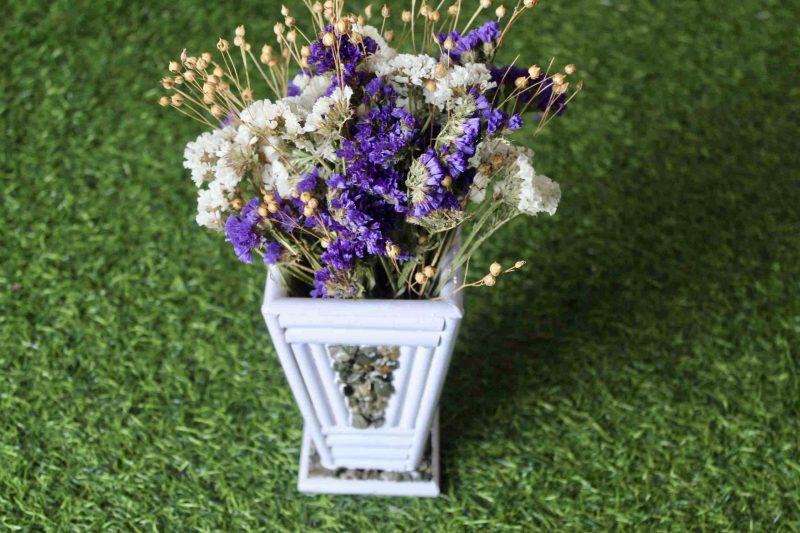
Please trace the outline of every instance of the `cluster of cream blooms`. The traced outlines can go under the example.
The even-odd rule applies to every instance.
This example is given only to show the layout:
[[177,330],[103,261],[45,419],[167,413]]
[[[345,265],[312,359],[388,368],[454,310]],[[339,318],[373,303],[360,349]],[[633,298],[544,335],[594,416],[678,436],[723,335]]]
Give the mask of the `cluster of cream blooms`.
[[[287,96],[276,101],[262,100],[254,102],[240,112],[237,119],[211,132],[205,132],[185,147],[184,164],[199,189],[197,221],[199,225],[218,230],[222,229],[225,214],[236,200],[236,188],[248,172],[260,169],[261,186],[266,190],[274,190],[284,197],[292,193],[299,177],[290,171],[285,155],[296,153],[334,163],[337,158],[338,133],[341,126],[357,109],[350,104],[353,93],[351,87],[337,88],[327,97],[332,80],[332,73],[316,76],[300,73],[292,82],[301,92],[296,96]],[[440,111],[459,103],[468,88],[476,86],[482,94],[495,86],[485,64],[475,63],[445,67],[430,55],[398,54],[381,36],[375,27],[364,25],[354,29],[377,42],[377,53],[368,56],[361,66],[390,82],[399,95],[398,104],[412,112],[426,106],[432,106]],[[533,153],[529,149],[516,146],[503,138],[489,138],[480,144],[469,163],[477,172],[469,194],[470,202],[481,203],[492,180],[494,196],[525,214],[554,213],[560,200],[560,187],[546,176],[537,175],[531,163]],[[424,101],[415,101],[417,94],[422,94]],[[266,143],[259,142],[259,137],[268,139]]]

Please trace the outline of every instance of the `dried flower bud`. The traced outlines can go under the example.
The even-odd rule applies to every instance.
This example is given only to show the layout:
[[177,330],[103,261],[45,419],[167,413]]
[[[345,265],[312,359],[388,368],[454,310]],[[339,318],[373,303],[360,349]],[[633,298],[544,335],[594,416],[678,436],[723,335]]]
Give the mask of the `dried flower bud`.
[[307,205],[313,209],[315,209],[319,206],[319,202],[315,197],[314,199],[313,197],[309,199]]
[[203,52],[201,55],[202,60],[206,62],[206,66],[212,62],[213,58],[212,54],[208,52]]
[[315,215],[316,211],[311,207],[307,205],[303,208],[303,213],[306,218],[311,217]]
[[210,109],[211,114],[215,117],[218,118],[222,117],[225,113],[224,109],[220,106],[217,104],[213,104]]
[[230,204],[231,208],[237,211],[241,210],[242,209],[244,204],[242,199],[238,197],[232,200]]
[[207,77],[207,84],[214,86],[219,83],[220,79],[221,78],[217,76],[213,74]]
[[282,5],[280,11],[282,16],[284,16],[284,17],[289,15],[289,9],[284,5]]
[[566,80],[566,78],[564,74],[560,73],[554,73],[551,78],[554,84],[557,85],[563,84]]
[[538,78],[541,73],[541,69],[538,65],[533,65],[528,69],[529,77],[533,79]]
[[235,35],[239,37],[243,37],[245,34],[245,27],[242,25],[240,25],[236,27],[235,31]]
[[189,69],[194,69],[196,65],[197,58],[192,56],[188,56],[184,61],[184,65]]
[[161,84],[164,89],[171,89],[173,88],[175,83],[173,79],[170,77],[165,77],[161,79]]
[[178,107],[182,105],[184,101],[184,97],[180,94],[173,94],[171,98],[171,102],[174,106]]
[[327,249],[329,246],[331,242],[331,240],[330,239],[326,237],[322,237],[321,239],[320,237],[320,244],[323,249]]
[[233,42],[234,46],[239,47],[240,47],[244,46],[245,42],[244,38],[239,36],[235,36]]
[[381,10],[381,14],[383,18],[389,18],[391,15],[391,9],[388,5],[384,5]]
[[267,204],[268,211],[273,214],[279,212],[280,208],[279,204],[277,202],[273,201]]
[[397,259],[401,253],[401,249],[398,245],[389,243],[387,241],[386,247],[386,251],[388,256],[392,259]]
[[441,13],[437,10],[435,10],[430,13],[428,17],[431,21],[435,23],[438,22],[441,18]]
[[229,90],[229,85],[228,83],[224,81],[220,81],[217,85],[218,89],[222,91],[226,91]]
[[401,20],[405,23],[409,23],[412,19],[412,13],[407,10],[403,10],[401,14]]
[[347,19],[341,19],[337,21],[336,26],[337,31],[341,34],[346,34],[348,31],[350,23]]
[[556,94],[563,94],[567,92],[570,84],[567,82],[560,84],[554,86],[553,89]]
[[176,61],[170,61],[168,65],[168,69],[170,72],[177,73],[181,71],[181,69],[180,64]]
[[584,85],[584,81],[582,80],[576,84],[576,90],[580,91],[581,90],[583,89]]
[[184,77],[179,75],[174,77],[174,82],[176,85],[180,85],[183,84],[184,80]]
[[447,37],[444,41],[442,46],[445,50],[449,51],[455,48],[456,43],[455,42],[451,37]]
[[268,59],[267,64],[269,67],[273,67],[277,66],[280,62],[279,58],[275,56],[273,56]]
[[322,13],[323,9],[324,9],[322,4],[318,1],[313,4],[312,8],[312,12],[317,14]]
[[266,217],[269,211],[268,210],[266,206],[262,204],[263,205],[259,205],[257,212],[262,217]]
[[215,100],[215,95],[212,93],[205,93],[203,96],[203,102],[208,105],[214,104]]
[[296,42],[297,38],[297,31],[293,29],[288,32],[286,36],[286,40],[291,43],[292,43]]
[[442,79],[446,77],[449,71],[448,67],[442,63],[438,63],[435,68],[434,71],[434,76],[438,79]]
[[503,156],[499,154],[495,154],[490,158],[490,162],[493,168],[497,169],[501,167],[503,167],[502,166],[504,162],[504,158]]
[[491,0],[480,0],[479,4],[482,10],[483,9],[487,9],[491,7]]
[[520,76],[515,79],[514,83],[516,88],[520,90],[521,90],[525,89],[528,85],[528,78],[524,76]]
[[440,184],[444,187],[448,188],[452,186],[453,180],[451,176],[447,175],[441,180]]
[[366,25],[366,21],[367,22],[365,17],[361,15],[359,15],[356,20],[356,21],[359,26],[363,26]]
[[454,17],[458,15],[460,11],[460,5],[457,3],[448,7],[448,15],[452,17]]
[[491,275],[495,277],[499,276],[502,272],[502,268],[501,264],[497,262],[493,262],[490,266],[489,271]]
[[501,5],[496,8],[495,13],[498,19],[502,19],[507,13],[505,6]]
[[491,175],[492,171],[492,166],[488,163],[482,163],[478,168],[478,172],[483,175],[487,176]]
[[433,10],[433,9],[428,3],[421,5],[419,13],[423,16],[427,18]]
[[249,102],[253,100],[253,93],[252,89],[248,87],[248,88],[243,89],[241,93],[242,99]]
[[189,71],[185,72],[183,77],[187,82],[192,83],[196,80],[196,74],[192,71]]
[[428,279],[432,279],[435,275],[436,273],[436,269],[432,265],[428,265],[423,268],[423,273]]
[[303,203],[307,203],[311,198],[311,196],[310,192],[306,191],[301,194],[300,195],[300,199]]
[[525,8],[531,9],[535,7],[538,3],[538,0],[523,0],[523,4]]
[[384,32],[383,36],[387,43],[391,43],[394,40],[395,34],[394,30],[388,30]]
[[417,283],[421,285],[425,283],[426,283],[427,279],[426,275],[422,272],[417,272],[414,277],[414,278],[416,282]]
[[170,98],[166,96],[163,96],[159,99],[158,103],[163,107],[169,106],[171,102]]
[[515,269],[519,269],[526,265],[526,261],[522,260],[520,260],[516,262],[514,266]]
[[278,22],[273,26],[273,30],[276,35],[279,36],[283,34],[285,30],[285,27],[282,23]]
[[567,75],[571,75],[575,73],[576,71],[576,66],[573,64],[569,64],[565,66],[564,70]]
[[201,57],[197,60],[196,65],[196,70],[200,71],[204,71],[208,66],[208,61]]
[[226,40],[222,38],[220,38],[217,44],[217,48],[219,51],[224,53],[228,51],[230,47],[230,43]]
[[274,194],[270,192],[266,191],[265,193],[264,191],[262,197],[265,203],[267,203],[274,202],[275,198]]
[[216,66],[213,70],[213,75],[219,78],[223,77],[225,73],[225,70],[220,66]]
[[370,4],[368,4],[364,10],[364,13],[367,18],[371,18],[372,16],[372,5]]
[[436,90],[437,84],[435,80],[427,80],[425,83],[425,87],[427,91],[433,92]]
[[481,280],[485,286],[493,287],[496,283],[496,278],[490,274],[488,274]]
[[332,32],[327,32],[323,35],[322,40],[322,42],[324,46],[329,47],[333,46],[335,42],[335,37]]
[[295,26],[296,24],[296,20],[294,17],[290,16],[286,16],[284,20],[284,24],[288,27],[291,28]]

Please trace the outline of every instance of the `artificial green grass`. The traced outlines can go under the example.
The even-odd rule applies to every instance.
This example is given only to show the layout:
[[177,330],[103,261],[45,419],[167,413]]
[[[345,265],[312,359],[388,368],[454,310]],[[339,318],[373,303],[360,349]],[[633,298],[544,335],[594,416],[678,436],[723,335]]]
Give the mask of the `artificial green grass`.
[[303,496],[294,489],[302,425],[258,311],[264,273],[239,264],[226,243],[194,226],[194,188],[181,166],[182,145],[200,129],[155,105],[164,64],[186,46],[201,51],[244,20],[250,35],[269,36],[279,3],[258,1],[215,3],[174,0],[146,6],[100,1],[13,2],[4,8],[0,49],[4,67],[0,83],[1,263],[0,277],[0,530],[528,531],[532,530],[800,530],[799,408],[800,280],[800,119],[798,3],[772,0],[647,2],[643,0],[547,0],[507,44],[506,59],[524,51],[526,62],[576,62],[587,89],[534,143],[537,168],[562,183],[563,199],[557,217],[513,222],[476,260],[476,267],[526,258],[530,266],[491,289],[474,290],[467,298],[467,314],[442,402],[444,495],[436,500]]

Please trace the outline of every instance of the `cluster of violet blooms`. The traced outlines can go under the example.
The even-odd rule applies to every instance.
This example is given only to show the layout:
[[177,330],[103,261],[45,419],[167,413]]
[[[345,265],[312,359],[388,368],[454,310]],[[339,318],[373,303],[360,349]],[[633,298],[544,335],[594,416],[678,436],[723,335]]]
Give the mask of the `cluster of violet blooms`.
[[[296,290],[322,298],[436,298],[450,273],[464,266],[476,249],[498,228],[519,214],[555,213],[560,197],[559,185],[533,171],[531,149],[515,145],[506,137],[530,120],[539,124],[564,112],[568,100],[566,74],[549,74],[539,67],[495,66],[492,61],[503,33],[495,20],[462,34],[458,31],[441,32],[430,38],[434,54],[402,54],[390,46],[383,33],[354,16],[331,15],[312,42],[298,50],[300,64],[293,79],[286,75],[281,99],[253,100],[249,82],[225,67],[232,58],[227,41],[220,40],[223,64],[182,55],[183,67],[176,72],[185,86],[190,77],[201,90],[206,108],[221,124],[186,145],[185,164],[199,190],[197,224],[222,231],[239,260],[249,264],[256,255],[296,280]],[[497,264],[479,281],[462,285],[493,285],[496,277],[521,266],[503,270]],[[269,81],[269,69],[276,65],[265,45],[258,70]],[[234,46],[250,50],[240,26]],[[190,94],[168,104],[186,110]]]

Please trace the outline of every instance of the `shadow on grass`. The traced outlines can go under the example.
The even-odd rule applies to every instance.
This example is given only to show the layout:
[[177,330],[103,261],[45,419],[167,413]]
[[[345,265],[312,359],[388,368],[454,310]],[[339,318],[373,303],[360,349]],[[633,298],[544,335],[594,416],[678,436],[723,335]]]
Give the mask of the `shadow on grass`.
[[[741,281],[766,275],[780,248],[780,234],[794,214],[799,192],[780,180],[758,180],[758,176],[770,175],[770,170],[741,164],[736,155],[752,150],[752,138],[720,127],[720,121],[732,120],[726,108],[707,111],[708,119],[690,133],[659,127],[662,118],[654,116],[635,127],[636,146],[618,151],[613,179],[597,175],[594,180],[604,182],[607,203],[574,196],[566,197],[559,218],[542,232],[537,257],[523,283],[509,281],[488,293],[468,294],[466,316],[442,400],[442,426],[444,467],[460,447],[518,437],[519,429],[506,424],[502,415],[536,409],[535,398],[558,403],[558,395],[571,396],[570,388],[579,382],[584,397],[593,397],[604,376],[609,376],[609,357],[613,357],[613,369],[637,363],[654,365],[667,378],[676,374],[675,361],[667,357],[670,339],[679,333],[689,342],[704,330],[696,310],[716,316],[733,312],[730,300]],[[785,144],[777,128],[766,132],[762,141],[776,151]],[[638,348],[635,338],[665,348],[660,352]],[[685,142],[674,143],[676,134],[683,134]],[[781,173],[781,161],[774,161],[775,172]]]

